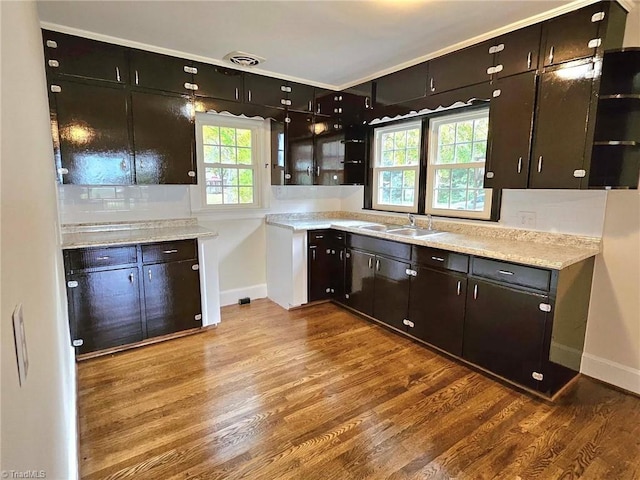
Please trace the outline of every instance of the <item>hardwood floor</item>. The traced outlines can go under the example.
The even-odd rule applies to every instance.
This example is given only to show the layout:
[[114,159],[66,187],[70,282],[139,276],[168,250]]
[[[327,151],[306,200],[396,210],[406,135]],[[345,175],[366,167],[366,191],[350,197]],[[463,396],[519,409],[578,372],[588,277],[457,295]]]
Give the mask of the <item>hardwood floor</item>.
[[83,479],[323,479],[640,479],[640,398],[619,392],[584,377],[554,405],[517,391],[328,303],[288,313],[266,299],[243,306],[224,307],[222,325],[208,332],[82,362],[78,365],[81,469]]

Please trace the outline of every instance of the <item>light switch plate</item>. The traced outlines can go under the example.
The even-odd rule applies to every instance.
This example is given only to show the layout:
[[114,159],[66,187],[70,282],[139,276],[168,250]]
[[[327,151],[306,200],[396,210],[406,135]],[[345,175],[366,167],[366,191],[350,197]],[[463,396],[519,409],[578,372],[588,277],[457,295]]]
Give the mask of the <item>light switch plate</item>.
[[18,304],[15,308],[12,316],[13,322],[15,346],[20,386],[24,385],[26,381],[29,364],[23,316],[22,304]]

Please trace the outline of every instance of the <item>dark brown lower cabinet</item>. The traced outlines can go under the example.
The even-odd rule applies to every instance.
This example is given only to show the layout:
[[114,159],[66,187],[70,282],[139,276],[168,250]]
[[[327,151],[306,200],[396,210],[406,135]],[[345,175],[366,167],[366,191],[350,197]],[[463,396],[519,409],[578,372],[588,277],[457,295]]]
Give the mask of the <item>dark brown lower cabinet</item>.
[[139,291],[138,268],[121,268],[81,273],[68,276],[67,285],[71,338],[77,348],[76,353],[80,354],[140,341],[144,338],[142,315]]
[[408,333],[448,352],[457,356],[462,356],[463,334],[467,281],[466,274],[453,273],[421,267],[415,267],[416,276],[411,278],[409,298]]
[[373,297],[373,317],[382,322],[398,329],[404,330],[404,325],[403,321],[406,320],[409,300],[409,277],[406,272],[410,265],[405,262],[381,256],[376,256],[374,262],[374,269],[375,273]]
[[171,262],[143,266],[144,276],[144,299],[148,337],[159,336],[201,326],[202,322],[200,299],[199,271],[192,269],[198,262],[189,261]]
[[344,293],[344,233],[331,230],[309,231],[308,238],[308,250],[307,254],[308,272],[308,302],[338,298],[342,297]]
[[130,344],[149,338],[202,326],[201,298],[196,239],[151,244],[67,249],[64,253],[71,339],[77,355]]
[[375,257],[373,254],[349,248],[347,248],[345,255],[346,259],[345,266],[345,291],[343,303],[353,309],[370,316],[373,315],[374,283],[375,272],[373,268]]
[[467,297],[467,308],[464,331],[463,358],[506,378],[535,389],[539,387],[539,381],[536,377],[543,374],[541,370],[542,351],[548,314],[541,305],[549,305],[549,295],[533,293],[474,279],[470,281]]

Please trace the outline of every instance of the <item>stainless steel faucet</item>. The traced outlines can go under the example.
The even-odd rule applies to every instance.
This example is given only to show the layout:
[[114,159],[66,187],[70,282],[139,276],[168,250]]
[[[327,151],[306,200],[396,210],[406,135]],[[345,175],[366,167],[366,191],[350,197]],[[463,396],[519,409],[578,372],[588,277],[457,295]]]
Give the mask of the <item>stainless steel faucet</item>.
[[412,228],[416,228],[415,221],[415,215],[410,213],[408,214],[409,226]]
[[431,214],[428,214],[427,217],[428,230],[432,230],[433,228],[432,218]]

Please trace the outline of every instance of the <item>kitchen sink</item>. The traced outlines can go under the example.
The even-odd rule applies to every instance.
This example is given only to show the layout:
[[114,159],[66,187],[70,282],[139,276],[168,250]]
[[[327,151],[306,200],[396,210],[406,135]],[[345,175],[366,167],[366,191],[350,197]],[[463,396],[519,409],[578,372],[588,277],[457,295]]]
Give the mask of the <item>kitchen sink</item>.
[[397,228],[397,226],[391,226],[380,224],[373,224],[371,225],[367,225],[361,226],[358,228],[365,230],[377,231],[384,232],[388,231],[390,229]]
[[399,228],[387,230],[387,233],[404,236],[413,237],[419,237],[432,235],[442,233],[444,233],[440,231],[431,229],[431,230],[427,229],[407,227],[408,228]]

